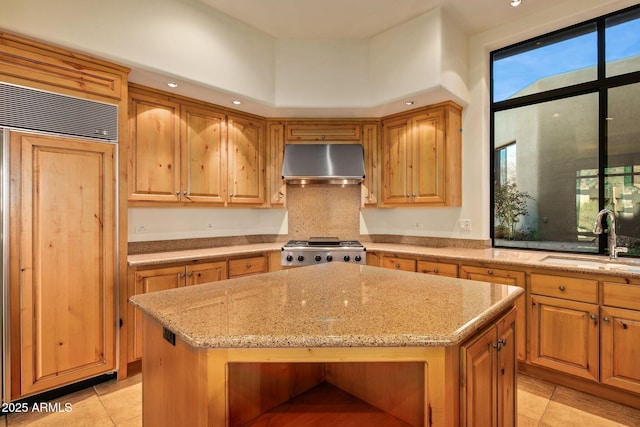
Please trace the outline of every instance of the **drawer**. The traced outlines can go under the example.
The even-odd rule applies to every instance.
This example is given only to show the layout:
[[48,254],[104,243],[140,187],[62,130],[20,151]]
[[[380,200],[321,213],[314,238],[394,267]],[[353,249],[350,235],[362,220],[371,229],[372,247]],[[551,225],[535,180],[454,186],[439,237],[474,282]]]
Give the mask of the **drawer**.
[[411,259],[395,257],[383,257],[382,267],[387,268],[407,271],[416,272],[416,259]]
[[625,308],[636,310],[640,310],[640,285],[631,285],[619,283],[603,282],[603,305]]
[[598,303],[598,281],[589,279],[578,278],[540,274],[531,274],[531,293],[590,303]]
[[257,256],[255,257],[229,260],[229,265],[228,272],[230,278],[239,276],[262,273],[266,273],[268,270],[267,256]]
[[432,274],[451,277],[458,277],[458,266],[455,264],[441,263],[426,261],[418,261],[417,266],[417,271],[421,273]]

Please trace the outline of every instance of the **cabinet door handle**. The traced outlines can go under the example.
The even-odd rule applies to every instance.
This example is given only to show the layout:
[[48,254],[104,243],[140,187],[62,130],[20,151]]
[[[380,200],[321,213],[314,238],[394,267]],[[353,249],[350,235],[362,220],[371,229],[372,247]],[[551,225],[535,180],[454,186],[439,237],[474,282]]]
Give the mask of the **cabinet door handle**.
[[606,317],[604,317],[603,320],[604,322],[608,323],[610,322],[610,318]]
[[594,314],[591,314],[590,317],[592,320],[596,320],[597,318],[598,317]]
[[184,273],[182,273],[178,276],[181,278],[185,278],[186,276],[186,274]]
[[194,273],[193,272],[189,272],[187,275],[188,277],[192,277]]
[[561,291],[565,291],[566,289],[564,285],[561,285],[557,288]]

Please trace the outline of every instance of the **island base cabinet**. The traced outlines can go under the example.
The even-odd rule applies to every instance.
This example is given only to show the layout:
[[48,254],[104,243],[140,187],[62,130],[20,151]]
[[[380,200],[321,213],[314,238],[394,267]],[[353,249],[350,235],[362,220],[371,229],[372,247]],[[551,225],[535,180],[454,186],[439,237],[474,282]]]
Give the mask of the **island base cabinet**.
[[188,344],[148,315],[143,314],[143,331],[143,425],[164,426],[184,425],[197,426],[219,426],[260,425],[283,412],[271,410],[319,388],[321,392],[309,396],[321,396],[322,401],[305,402],[291,412],[296,421],[277,425],[323,425],[326,413],[316,410],[327,402],[322,390],[334,390],[341,396],[361,401],[355,412],[359,425],[367,425],[369,419],[384,420],[374,424],[381,426],[457,426],[459,418],[459,346],[437,347],[380,348],[376,347],[354,348],[196,348]]
[[461,347],[461,385],[460,389],[461,425],[470,427],[477,426],[516,426],[516,420],[516,325],[516,310],[512,309],[509,313],[505,314],[495,325],[486,329]]

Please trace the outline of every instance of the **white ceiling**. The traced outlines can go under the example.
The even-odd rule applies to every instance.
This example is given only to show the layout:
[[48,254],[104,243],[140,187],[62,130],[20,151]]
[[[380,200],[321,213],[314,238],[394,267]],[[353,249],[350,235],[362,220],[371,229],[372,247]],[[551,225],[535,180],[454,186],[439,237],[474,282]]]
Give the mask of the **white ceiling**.
[[278,39],[366,39],[418,16],[440,5],[461,27],[469,36],[537,12],[568,0],[524,0],[519,7],[514,8],[509,5],[510,0],[197,0]]

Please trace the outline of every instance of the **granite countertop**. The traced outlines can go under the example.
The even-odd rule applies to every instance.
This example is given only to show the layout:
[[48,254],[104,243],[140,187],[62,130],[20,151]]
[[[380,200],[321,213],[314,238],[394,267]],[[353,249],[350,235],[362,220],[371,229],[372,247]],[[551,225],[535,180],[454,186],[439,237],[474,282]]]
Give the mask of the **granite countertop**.
[[448,346],[458,344],[511,305],[524,290],[517,287],[341,263],[324,264],[232,279],[225,281],[132,296],[131,302],[195,348],[268,348]]
[[451,247],[428,247],[412,245],[388,243],[367,243],[366,247],[368,252],[380,251],[402,255],[433,257],[441,261],[462,262],[488,262],[494,265],[500,265],[516,267],[543,268],[558,271],[589,273],[629,278],[640,278],[640,259],[619,258],[615,263],[610,261],[608,256],[528,250],[497,248],[487,248],[483,249]]
[[213,247],[209,248],[182,250],[129,255],[127,258],[129,266],[134,267],[161,264],[171,262],[186,262],[206,258],[225,257],[239,255],[248,255],[281,250],[283,242],[275,242],[273,243],[259,243],[239,245]]

